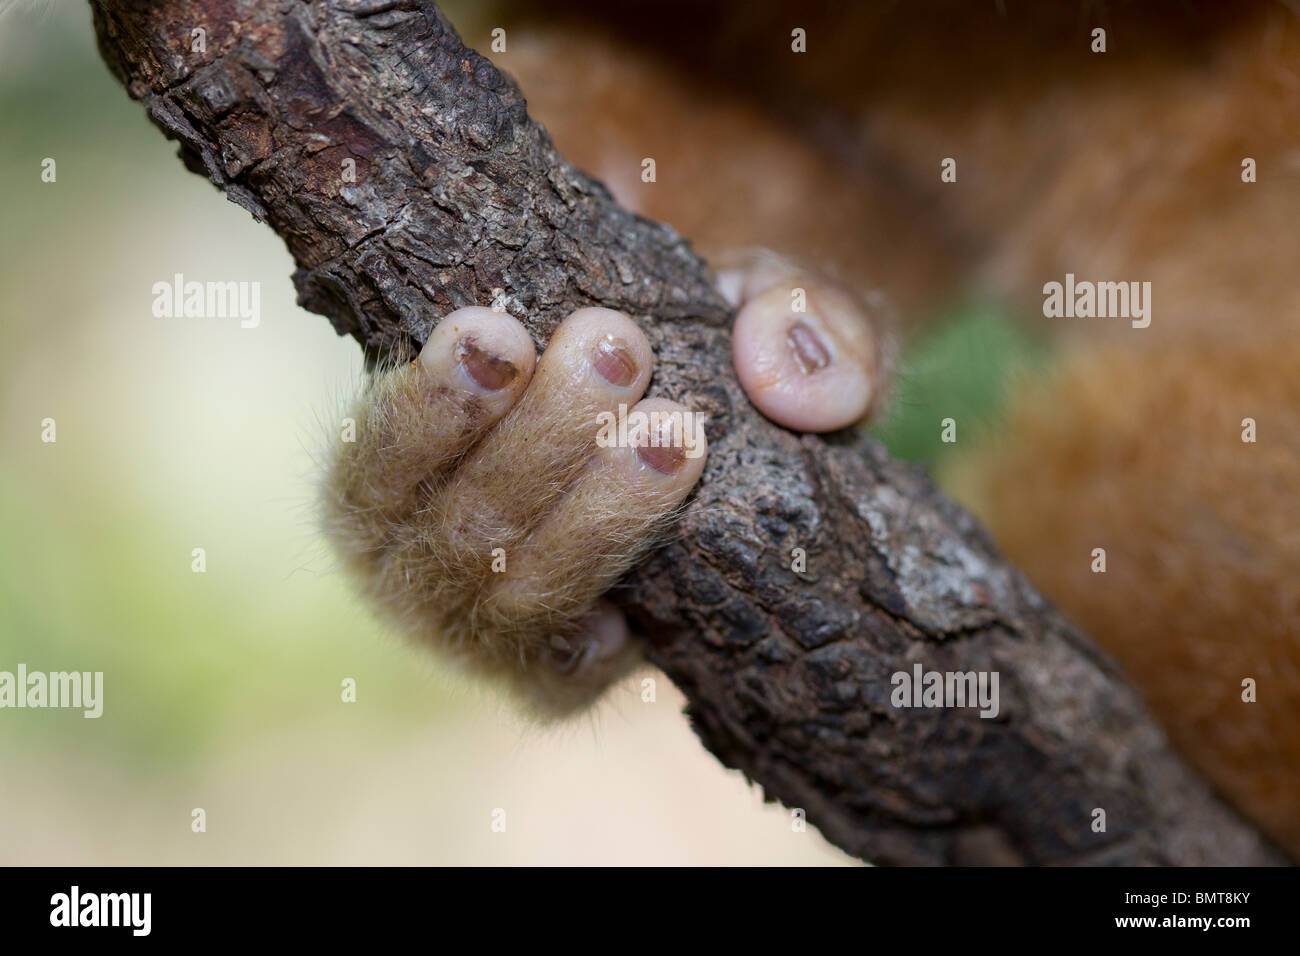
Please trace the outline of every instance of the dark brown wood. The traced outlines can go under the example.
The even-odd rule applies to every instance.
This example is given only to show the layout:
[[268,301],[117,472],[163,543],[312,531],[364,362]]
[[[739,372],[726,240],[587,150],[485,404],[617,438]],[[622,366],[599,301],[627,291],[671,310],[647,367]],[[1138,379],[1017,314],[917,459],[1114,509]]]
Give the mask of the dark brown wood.
[[[1007,565],[975,521],[945,498],[920,471],[892,460],[866,435],[799,436],[772,425],[749,406],[731,370],[728,311],[705,265],[673,230],[621,210],[603,186],[567,164],[527,113],[517,85],[461,42],[437,8],[426,0],[91,0],[101,49],[108,65],[164,132],[180,141],[183,159],[283,237],[296,260],[299,301],[357,339],[372,358],[424,340],[439,316],[462,305],[491,303],[496,289],[541,344],[573,308],[599,303],[637,316],[659,358],[652,389],[710,414],[708,468],[690,508],[665,545],[614,594],[650,642],[649,655],[688,696],[690,720],[707,748],[783,803],[800,808],[831,842],[867,860],[897,864],[979,863],[1248,864],[1280,862],[1278,854],[1183,765],[1114,666]],[[932,671],[997,671],[1002,712],[987,720],[968,710],[894,708],[890,677],[917,663]],[[806,574],[790,570],[795,547],[808,551]],[[1106,832],[1092,831],[1095,807],[1106,811]],[[205,30],[206,52],[191,50],[194,29]],[[356,161],[356,183],[340,175],[347,158]]]

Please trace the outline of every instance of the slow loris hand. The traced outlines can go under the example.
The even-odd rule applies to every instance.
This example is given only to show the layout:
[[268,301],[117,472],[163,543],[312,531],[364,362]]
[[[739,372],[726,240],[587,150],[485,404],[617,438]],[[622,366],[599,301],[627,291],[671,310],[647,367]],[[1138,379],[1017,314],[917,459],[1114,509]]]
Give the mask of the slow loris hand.
[[[476,307],[453,312],[439,322],[416,360],[378,374],[360,403],[356,441],[339,443],[327,480],[326,528],[369,600],[396,624],[462,662],[469,670],[506,683],[540,716],[561,716],[584,707],[637,665],[641,654],[620,612],[600,596],[644,553],[703,472],[706,450],[703,429],[689,410],[665,399],[643,398],[654,359],[646,337],[626,315],[604,309],[579,309],[562,322],[539,360],[527,331],[508,315]],[[863,314],[847,296],[812,278],[805,279],[809,310],[793,314],[786,273],[751,270],[730,279],[744,305],[737,319],[735,356],[742,385],[760,410],[782,425],[812,431],[843,427],[864,416],[879,392],[880,350]],[[622,405],[628,428],[616,427]]]

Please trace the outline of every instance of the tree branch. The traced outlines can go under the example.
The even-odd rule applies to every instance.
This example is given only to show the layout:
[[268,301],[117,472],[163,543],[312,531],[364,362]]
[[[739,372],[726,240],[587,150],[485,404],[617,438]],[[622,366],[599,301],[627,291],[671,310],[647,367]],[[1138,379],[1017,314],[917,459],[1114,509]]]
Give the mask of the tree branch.
[[[749,406],[731,370],[728,312],[705,265],[673,230],[621,210],[602,185],[563,162],[510,79],[463,44],[428,0],[92,0],[101,50],[112,70],[181,149],[183,159],[283,237],[294,257],[299,301],[357,339],[372,357],[425,339],[437,317],[461,306],[490,303],[497,288],[540,345],[571,309],[598,304],[634,314],[650,337],[658,359],[653,390],[709,414],[710,455],[706,474],[672,541],[639,568],[615,595],[639,630],[652,636],[649,655],[689,697],[688,713],[702,741],[726,766],[739,769],[849,852],[880,863],[1278,863],[1277,853],[1184,767],[1115,667],[1007,565],[973,519],[943,497],[920,471],[896,462],[864,434],[803,437],[773,426]],[[964,709],[901,709],[890,706],[891,674],[925,670],[998,672],[1002,712],[993,720]],[[790,571],[793,548],[808,550],[808,574]],[[1093,808],[1106,810],[1106,831],[1093,832]],[[356,162],[355,183],[340,175],[346,158]],[[204,29],[205,51],[193,51],[194,30]]]

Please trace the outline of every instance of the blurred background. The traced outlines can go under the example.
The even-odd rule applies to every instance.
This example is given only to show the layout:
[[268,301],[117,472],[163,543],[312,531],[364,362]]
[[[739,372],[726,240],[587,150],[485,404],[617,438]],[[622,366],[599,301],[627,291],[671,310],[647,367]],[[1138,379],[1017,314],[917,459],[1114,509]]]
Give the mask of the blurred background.
[[[653,705],[623,687],[589,717],[557,729],[530,726],[489,695],[446,674],[428,654],[383,631],[351,594],[316,529],[312,501],[324,426],[362,381],[358,347],[294,304],[291,260],[279,239],[183,164],[98,59],[87,5],[69,1],[0,14],[0,671],[103,671],[104,716],[85,720],[80,710],[0,709],[0,864],[614,864],[852,864],[814,831],[793,832],[788,810],[772,805],[701,749],[680,713],[682,698],[661,676]],[[958,315],[908,352],[895,414],[878,431],[897,453],[934,464],[940,449],[931,408],[953,404],[992,422],[1008,375],[1037,361],[1037,349],[998,317],[978,310]],[[238,318],[156,318],[151,287],[177,273],[189,280],[261,282],[261,325],[242,329]],[[41,182],[42,160],[56,160],[57,181]],[[206,833],[191,832],[193,809],[206,812]],[[342,702],[342,681],[356,680],[356,703]],[[506,810],[506,833],[491,832],[495,809]],[[206,573],[191,571],[195,547],[206,552]],[[56,420],[56,442],[41,441],[45,418]]]

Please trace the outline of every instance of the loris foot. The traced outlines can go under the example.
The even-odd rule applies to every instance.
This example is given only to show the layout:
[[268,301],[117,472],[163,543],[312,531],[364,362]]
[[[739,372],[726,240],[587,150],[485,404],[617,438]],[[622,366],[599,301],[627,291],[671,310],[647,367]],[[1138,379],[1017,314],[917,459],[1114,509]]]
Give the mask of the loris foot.
[[701,420],[684,407],[663,399],[641,399],[651,375],[653,356],[646,337],[626,315],[594,307],[574,312],[559,326],[539,361],[527,331],[511,316],[476,307],[453,312],[438,323],[416,360],[377,375],[358,409],[356,441],[340,442],[327,483],[326,527],[372,603],[407,630],[458,658],[475,672],[504,679],[540,714],[558,716],[586,706],[640,658],[618,610],[596,599],[624,573],[653,541],[655,528],[683,501],[703,470],[706,448]]
[[[559,716],[584,707],[637,664],[640,654],[617,607],[598,598],[653,544],[656,529],[684,499],[704,468],[703,418],[670,401],[642,398],[654,360],[646,338],[628,317],[606,309],[582,309],[561,323],[539,363],[528,333],[511,316],[468,307],[441,320],[416,360],[377,375],[357,414],[357,440],[339,443],[325,495],[327,528],[372,603],[414,635],[450,653],[476,672],[506,680],[539,714]],[[803,431],[826,431],[851,425],[882,405],[891,355],[883,308],[872,311],[842,287],[773,256],[760,254],[720,281],[739,307],[733,356],[741,383],[758,409],[780,424]]]

